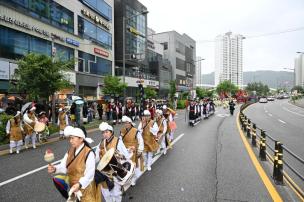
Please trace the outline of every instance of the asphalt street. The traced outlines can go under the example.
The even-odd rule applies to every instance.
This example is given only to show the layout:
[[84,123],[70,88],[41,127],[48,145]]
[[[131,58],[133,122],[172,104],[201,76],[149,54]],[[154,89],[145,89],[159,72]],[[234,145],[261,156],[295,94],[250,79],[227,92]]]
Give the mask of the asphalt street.
[[[236,126],[236,115],[230,116],[227,110],[218,109],[215,115],[206,120],[204,120],[193,128],[188,125],[185,121],[185,113],[179,111],[176,119],[178,128],[174,137],[184,134],[176,143],[172,150],[168,151],[167,155],[163,155],[152,165],[152,171],[144,173],[138,181],[135,187],[128,189],[124,195],[123,201],[218,201],[272,201],[270,195],[255,168],[242,142]],[[52,184],[51,177],[47,172],[45,168],[35,172],[36,169],[46,165],[43,159],[44,152],[48,148],[53,150],[57,160],[61,159],[69,146],[66,140],[47,145],[43,145],[35,150],[28,150],[16,155],[0,156],[0,201],[3,202],[9,201],[52,202],[64,201]],[[95,146],[100,141],[100,133],[97,131],[89,134],[95,141]],[[8,182],[8,180],[26,173],[33,170],[33,173]],[[120,126],[115,126],[116,134]]]
[[[304,159],[304,151],[303,147],[304,139],[304,109],[293,105],[286,100],[276,100],[276,101],[265,103],[257,103],[250,106],[244,111],[246,115],[250,118],[252,122],[256,123],[258,127],[264,129],[268,135],[281,142],[286,147],[296,154],[301,158]],[[304,165],[298,161],[286,152],[284,152],[283,157],[285,161],[299,172],[304,177]],[[286,165],[284,167],[301,188],[304,189],[304,184],[303,180],[298,180],[297,176],[293,175],[293,172],[290,171]],[[274,142],[267,138],[268,143],[274,148]],[[274,153],[269,151],[271,155]]]

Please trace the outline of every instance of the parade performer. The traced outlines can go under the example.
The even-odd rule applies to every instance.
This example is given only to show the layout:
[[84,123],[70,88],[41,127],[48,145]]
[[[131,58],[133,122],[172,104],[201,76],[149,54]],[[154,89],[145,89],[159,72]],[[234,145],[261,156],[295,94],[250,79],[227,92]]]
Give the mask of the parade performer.
[[34,131],[34,127],[36,122],[38,121],[35,115],[35,113],[36,107],[32,106],[31,108],[27,110],[25,114],[23,116],[24,125],[25,135],[26,133],[25,140],[25,148],[28,149],[29,138],[30,139],[32,140],[32,145],[35,150],[36,146],[36,133]]
[[207,104],[206,100],[204,100],[203,105],[203,113],[204,119],[208,119],[208,113]]
[[167,142],[167,136],[166,138],[167,130],[167,122],[163,115],[163,111],[158,109],[157,111],[156,109],[156,116],[157,114],[156,121],[159,129],[157,137],[158,142],[160,143],[161,149],[163,149],[163,154],[166,155],[167,151],[166,140]]
[[118,116],[118,123],[120,124],[122,120],[123,112],[123,108],[122,103],[119,102],[117,106]]
[[[132,157],[131,156],[120,136],[119,138],[115,136],[114,135],[113,127],[108,124],[108,123],[104,122],[99,125],[99,128],[102,133],[103,137],[103,141],[98,144],[96,151],[96,163],[98,163],[102,157],[103,156],[104,156],[106,152],[112,148],[114,148],[120,152],[126,159],[130,159]],[[120,202],[122,199],[122,195],[121,186],[112,179],[114,182],[114,186],[110,191],[109,189],[106,182],[102,182],[101,185],[102,186],[101,191],[106,202],[113,202],[111,201]]]
[[6,128],[6,132],[9,137],[10,141],[10,154],[14,153],[13,152],[13,150],[16,146],[16,153],[19,154],[20,150],[21,145],[22,147],[23,142],[23,138],[22,134],[23,130],[21,123],[20,111],[17,111],[14,115],[14,117],[10,119],[7,123]]
[[[71,192],[78,196],[81,196],[80,201],[83,202],[100,202],[101,200],[100,190],[98,190],[94,181],[95,167],[95,155],[92,149],[89,144],[93,142],[91,138],[86,138],[84,132],[79,128],[75,128],[69,125],[64,131],[64,135],[69,138],[70,147],[68,151],[64,156],[59,165],[48,164],[48,173],[56,173],[54,174],[62,173],[67,175],[68,179],[68,184]],[[67,199],[67,194],[62,195]]]
[[176,114],[177,113],[173,110],[167,107],[167,105],[163,105],[163,114],[167,122],[167,133],[169,137],[167,143],[167,145],[171,148],[172,148],[171,143],[173,141],[174,137],[174,133],[176,129],[176,123],[174,119],[174,118]]
[[118,105],[114,103],[111,105],[112,115],[113,121],[113,125],[116,125],[118,117],[119,112]]
[[43,141],[47,141],[47,136],[49,136],[49,131],[48,127],[49,123],[48,124],[49,120],[46,115],[46,112],[45,111],[41,111],[38,116],[38,121],[44,124],[45,124],[45,128],[44,131],[43,131],[40,133],[42,136]]
[[194,126],[196,116],[195,112],[196,114],[196,110],[195,103],[191,100],[189,107],[188,105],[189,117],[189,125]]
[[57,124],[59,127],[59,139],[63,139],[64,137],[64,130],[66,127],[67,125],[68,127],[69,123],[68,117],[64,109],[62,108],[60,108],[59,111]]
[[141,122],[139,123],[138,130],[142,132],[142,134],[144,141],[144,155],[145,165],[148,171],[152,170],[151,169],[153,153],[157,151],[159,147],[159,146],[156,139],[157,138],[157,134],[159,129],[156,123],[151,119],[151,115],[149,111],[148,110],[144,110],[144,111]]
[[130,185],[134,186],[136,181],[136,180],[144,170],[143,152],[144,148],[144,144],[142,136],[141,131],[137,130],[134,126],[135,125],[129,117],[125,116],[122,117],[122,123],[123,121],[124,125],[120,131],[120,134],[125,145],[127,149],[133,153],[131,160],[133,161],[136,166],[135,173],[135,174],[132,180],[132,184]]

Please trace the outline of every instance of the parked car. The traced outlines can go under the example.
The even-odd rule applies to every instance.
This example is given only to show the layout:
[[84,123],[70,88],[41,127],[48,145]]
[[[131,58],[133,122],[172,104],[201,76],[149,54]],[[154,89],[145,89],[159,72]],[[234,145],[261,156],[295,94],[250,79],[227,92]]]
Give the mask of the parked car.
[[267,103],[268,102],[267,98],[263,97],[259,99],[259,103]]
[[274,101],[275,99],[275,97],[273,96],[269,96],[268,98],[267,96],[267,101]]

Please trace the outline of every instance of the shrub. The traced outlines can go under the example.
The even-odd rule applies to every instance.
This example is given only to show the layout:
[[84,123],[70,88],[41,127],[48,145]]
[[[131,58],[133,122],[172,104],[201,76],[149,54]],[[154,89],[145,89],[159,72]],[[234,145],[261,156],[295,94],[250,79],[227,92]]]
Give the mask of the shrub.
[[177,109],[184,109],[186,106],[186,100],[178,100],[177,103]]
[[5,114],[6,113],[2,113],[1,115],[0,113],[0,143],[3,142],[8,142],[8,139],[6,135],[6,127],[7,121],[13,117],[13,116]]

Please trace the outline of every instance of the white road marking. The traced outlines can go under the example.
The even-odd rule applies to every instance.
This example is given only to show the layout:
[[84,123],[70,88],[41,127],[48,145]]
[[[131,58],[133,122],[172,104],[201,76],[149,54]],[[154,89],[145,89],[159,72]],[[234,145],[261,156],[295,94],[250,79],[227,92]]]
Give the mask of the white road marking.
[[272,117],[273,115],[269,113],[267,114]]
[[284,124],[286,124],[286,122],[285,122],[280,119],[278,119],[278,121]]
[[285,107],[283,107],[284,110],[297,115],[303,117],[304,117],[304,115],[302,114],[300,114],[296,112],[290,110]]
[[[23,178],[27,176],[35,173],[39,171],[47,168],[48,166],[49,165],[44,165],[46,166],[43,166],[28,172],[15,177],[8,180],[4,181],[0,183],[0,187],[4,186],[5,185],[15,181],[19,179]],[[172,146],[184,136],[184,133],[180,134],[177,138],[176,137],[172,143]],[[160,157],[162,155],[157,155],[159,156],[156,156],[153,160],[152,164],[157,161]],[[54,164],[58,164],[61,160],[59,160],[52,163],[54,166]],[[94,146],[93,148],[95,148]]]
[[265,113],[268,113],[267,109],[266,111],[265,109]]

